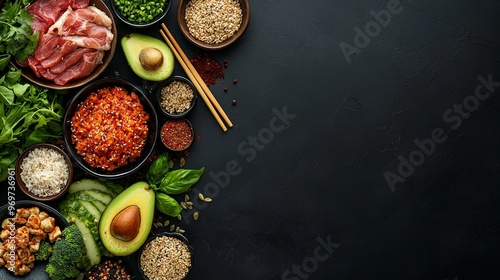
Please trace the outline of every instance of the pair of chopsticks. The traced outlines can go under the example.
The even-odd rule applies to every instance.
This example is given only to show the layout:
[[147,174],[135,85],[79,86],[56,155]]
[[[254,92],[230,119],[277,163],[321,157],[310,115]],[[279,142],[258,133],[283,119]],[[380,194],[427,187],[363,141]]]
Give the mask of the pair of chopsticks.
[[226,132],[227,128],[220,116],[222,117],[229,127],[232,127],[233,125],[226,114],[217,101],[199,74],[185,54],[180,47],[164,23],[161,24],[163,30],[159,30],[162,36],[172,51],[174,55],[188,76],[195,86],[199,93],[202,98],[214,117],[221,127],[224,132]]

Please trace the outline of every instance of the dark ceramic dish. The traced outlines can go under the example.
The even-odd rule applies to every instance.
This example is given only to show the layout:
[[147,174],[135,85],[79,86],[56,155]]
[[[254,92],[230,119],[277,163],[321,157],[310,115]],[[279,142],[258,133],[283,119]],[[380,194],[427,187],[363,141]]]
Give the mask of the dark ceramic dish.
[[164,18],[167,14],[170,8],[172,0],[167,0],[163,9],[163,12],[155,17],[149,21],[145,23],[141,23],[133,22],[128,19],[123,15],[121,14],[115,4],[115,0],[109,0],[111,8],[113,12],[122,22],[131,27],[136,28],[142,28],[151,27],[151,26],[156,24]]
[[[66,193],[72,181],[73,175],[73,168],[71,160],[68,156],[63,150],[56,146],[51,144],[37,144],[30,147],[23,151],[23,152],[18,159],[16,165],[16,179],[17,183],[24,194],[35,200],[42,201],[51,201],[57,199]],[[63,156],[67,165],[69,169],[69,174],[68,180],[66,184],[59,193],[54,195],[43,197],[38,196],[34,194],[28,190],[25,183],[21,178],[21,165],[23,161],[28,155],[29,153],[38,148],[45,148],[54,150]]]
[[242,22],[239,30],[226,40],[220,43],[214,44],[210,44],[197,39],[192,35],[190,34],[189,29],[185,20],[185,14],[186,6],[190,0],[179,0],[177,12],[177,19],[178,25],[182,33],[186,39],[195,45],[203,49],[208,50],[219,50],[227,47],[231,45],[237,41],[245,32],[249,25],[251,12],[250,11],[250,5],[248,0],[238,0],[240,4],[242,11]]
[[[63,120],[63,136],[69,154],[83,170],[96,177],[107,179],[116,179],[125,177],[139,170],[147,161],[153,151],[157,141],[158,121],[157,115],[154,107],[147,97],[145,91],[141,88],[125,80],[117,78],[106,78],[94,82],[81,89],[70,101]],[[74,145],[71,140],[71,120],[78,105],[88,97],[91,93],[95,92],[99,89],[106,87],[112,87],[117,86],[124,88],[129,92],[135,92],[144,108],[145,111],[149,114],[148,131],[147,139],[140,156],[133,162],[125,166],[116,169],[112,171],[106,171],[100,168],[91,167],[77,152]]]
[[163,236],[167,236],[176,238],[180,240],[187,245],[188,248],[190,253],[191,259],[191,266],[185,277],[186,278],[191,270],[194,263],[193,260],[194,251],[188,240],[185,236],[180,233],[174,232],[168,232],[164,231],[166,232],[161,232],[155,233],[155,235],[147,239],[146,241],[141,247],[138,251],[137,258],[137,268],[142,278],[140,279],[148,279],[145,275],[141,267],[141,255],[147,244],[156,238]]
[[[156,96],[157,100],[160,110],[165,116],[173,118],[180,118],[184,117],[194,108],[197,98],[198,94],[196,89],[193,83],[188,79],[184,77],[180,76],[176,76],[169,78],[161,83],[158,87],[156,91]],[[194,95],[189,108],[182,112],[178,113],[170,113],[161,105],[162,101],[161,93],[163,88],[169,85],[169,84],[174,81],[179,81],[188,84],[192,90]]]
[[[56,225],[60,227],[61,231],[68,226],[68,223],[64,217],[55,209],[43,203],[35,201],[23,200],[18,201],[12,201],[12,205],[7,204],[0,207],[0,222],[7,218],[12,218],[13,216],[8,213],[12,210],[8,207],[14,207],[15,209],[24,208],[28,208],[38,206],[40,210],[45,212],[55,219]],[[35,280],[48,280],[50,279],[48,275],[45,271],[45,269],[47,262],[45,261],[35,261],[35,265],[32,269],[27,275],[20,277],[15,277],[11,272],[4,268],[0,269],[0,279],[12,279]]]

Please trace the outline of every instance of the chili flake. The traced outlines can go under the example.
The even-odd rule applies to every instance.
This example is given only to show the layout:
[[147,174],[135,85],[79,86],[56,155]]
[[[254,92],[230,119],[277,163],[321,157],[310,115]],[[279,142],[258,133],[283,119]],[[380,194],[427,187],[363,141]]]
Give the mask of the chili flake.
[[92,167],[111,171],[135,161],[140,155],[145,145],[148,132],[149,113],[145,112],[141,103],[137,95],[133,92],[129,93],[123,87],[105,87],[89,95],[86,100],[79,104],[71,120],[71,138],[77,152]]
[[161,130],[161,139],[165,146],[169,149],[173,151],[182,151],[187,149],[192,144],[194,137],[194,133],[191,124],[187,120],[183,119],[171,119],[166,122],[163,126]]

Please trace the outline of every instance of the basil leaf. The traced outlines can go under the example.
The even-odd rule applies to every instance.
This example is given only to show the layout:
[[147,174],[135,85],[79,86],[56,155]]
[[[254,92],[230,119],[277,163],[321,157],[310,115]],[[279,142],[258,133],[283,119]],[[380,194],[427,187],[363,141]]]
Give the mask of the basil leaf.
[[181,213],[182,209],[178,202],[173,198],[169,196],[166,194],[157,192],[156,195],[156,206],[157,210],[167,215],[174,217],[176,217]]
[[168,153],[163,153],[165,154],[160,155],[150,166],[146,175],[146,179],[149,184],[153,186],[154,185],[155,186],[159,184],[168,172],[169,170],[168,157]]
[[198,170],[184,169],[180,169],[169,172],[162,180],[160,185],[159,190],[167,194],[180,194],[185,192],[193,185],[199,180],[204,171],[204,166]]

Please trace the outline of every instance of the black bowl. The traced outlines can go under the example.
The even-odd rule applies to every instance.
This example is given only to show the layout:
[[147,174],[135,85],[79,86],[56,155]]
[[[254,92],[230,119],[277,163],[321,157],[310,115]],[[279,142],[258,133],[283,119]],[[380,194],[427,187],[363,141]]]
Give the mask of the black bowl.
[[140,261],[142,253],[148,243],[157,238],[162,236],[166,236],[176,238],[183,242],[187,247],[190,253],[191,266],[186,274],[185,278],[188,276],[193,266],[193,255],[194,251],[188,240],[185,236],[180,233],[176,232],[169,232],[166,231],[162,232],[155,233],[155,235],[153,236],[148,238],[138,251],[137,258],[137,267],[142,279],[148,279],[144,273],[141,267],[141,261]]
[[121,13],[118,9],[118,7],[116,7],[115,0],[110,0],[110,5],[113,12],[122,22],[131,27],[136,28],[143,28],[150,27],[154,25],[163,19],[167,14],[170,8],[172,1],[170,0],[166,0],[165,6],[163,7],[164,11],[149,21],[142,23],[134,22],[130,20],[122,14]]
[[[137,171],[147,162],[155,147],[157,139],[158,123],[158,118],[153,105],[146,96],[145,90],[125,80],[118,78],[106,78],[94,82],[81,89],[70,101],[64,116],[63,123],[63,136],[69,154],[83,170],[96,177],[106,179],[116,179],[125,177]],[[123,88],[130,92],[135,92],[144,108],[145,111],[149,114],[148,133],[145,145],[140,155],[135,161],[111,171],[107,171],[101,168],[91,167],[77,152],[71,140],[71,120],[78,105],[88,97],[92,92],[96,92],[98,89],[111,86],[118,86]]]
[[[161,83],[158,87],[156,91],[156,96],[158,104],[159,107],[161,112],[168,117],[175,118],[181,118],[187,115],[194,108],[197,99],[198,93],[194,85],[190,80],[185,77],[181,76],[175,76],[167,79]],[[190,107],[184,111],[179,113],[170,113],[161,105],[162,101],[161,92],[163,88],[169,85],[169,84],[174,81],[179,81],[185,83],[189,85],[193,92],[193,98],[191,101]]]
[[[16,209],[23,208],[27,208],[37,206],[41,209],[40,210],[45,212],[55,219],[56,225],[60,227],[61,231],[69,225],[65,218],[55,209],[43,203],[37,201],[23,200],[17,201],[11,200],[12,205],[6,204],[0,207],[0,223],[7,218],[11,218],[14,216],[9,214],[10,210],[9,207],[12,206]],[[22,277],[15,277],[12,272],[11,272],[6,269],[0,269],[0,279],[13,279],[36,280],[48,280],[50,279],[48,275],[45,271],[47,261],[35,261],[35,265],[29,273]]]

